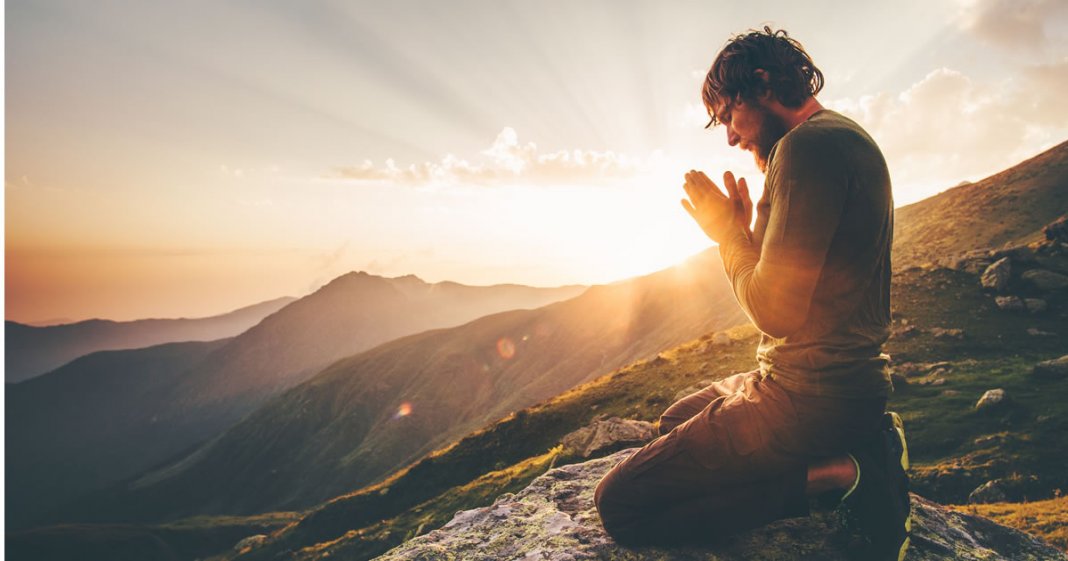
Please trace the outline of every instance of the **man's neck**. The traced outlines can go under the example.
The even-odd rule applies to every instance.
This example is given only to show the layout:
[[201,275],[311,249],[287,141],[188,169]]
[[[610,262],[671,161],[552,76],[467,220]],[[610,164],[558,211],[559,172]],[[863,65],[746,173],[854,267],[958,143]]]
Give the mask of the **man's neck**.
[[791,130],[807,120],[814,114],[824,108],[815,97],[809,97],[801,106],[794,108],[786,107],[776,102],[770,109],[780,117],[787,131]]

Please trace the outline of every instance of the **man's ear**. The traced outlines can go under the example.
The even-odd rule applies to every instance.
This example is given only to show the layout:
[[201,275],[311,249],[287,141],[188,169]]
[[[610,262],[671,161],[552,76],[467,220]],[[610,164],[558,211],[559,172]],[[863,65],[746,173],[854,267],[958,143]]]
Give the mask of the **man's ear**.
[[762,93],[756,97],[759,100],[765,102],[771,101],[772,97],[772,93],[769,84],[769,74],[763,69],[758,68],[753,71],[754,76],[758,78],[764,85],[764,89]]

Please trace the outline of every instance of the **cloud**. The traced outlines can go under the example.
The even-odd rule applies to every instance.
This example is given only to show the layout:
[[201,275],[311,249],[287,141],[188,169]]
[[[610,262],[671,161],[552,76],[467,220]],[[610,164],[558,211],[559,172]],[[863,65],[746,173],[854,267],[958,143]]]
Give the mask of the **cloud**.
[[1038,51],[1046,47],[1051,38],[1050,32],[1057,27],[1057,22],[1063,25],[1068,14],[1068,3],[1063,0],[965,0],[961,2],[960,27],[983,41],[1011,50]]
[[1058,99],[1065,88],[1053,89],[1065,79],[1067,59],[1055,64],[1029,67],[1014,78],[994,84],[982,84],[957,71],[945,68],[935,70],[899,94],[885,93],[829,102],[830,107],[850,116],[863,125],[879,143],[887,159],[896,187],[902,187],[898,202],[908,202],[949,187],[963,179],[976,180],[1015,164],[1068,136],[1068,106]]
[[658,151],[643,159],[631,158],[625,155],[610,151],[575,150],[540,153],[534,142],[520,143],[516,130],[506,126],[499,134],[491,146],[481,152],[481,161],[473,162],[448,154],[438,162],[425,162],[400,168],[393,159],[388,159],[382,167],[367,159],[361,165],[336,168],[334,176],[350,180],[388,182],[404,184],[455,183],[483,185],[508,184],[555,184],[571,182],[598,182],[610,179],[632,177],[645,171],[662,156]]

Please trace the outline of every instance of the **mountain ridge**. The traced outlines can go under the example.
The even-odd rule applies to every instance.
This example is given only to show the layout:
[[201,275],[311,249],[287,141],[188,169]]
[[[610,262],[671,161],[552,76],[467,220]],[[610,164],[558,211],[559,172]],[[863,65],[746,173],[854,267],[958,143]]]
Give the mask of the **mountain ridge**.
[[235,336],[296,299],[291,297],[282,297],[239,308],[222,314],[198,318],[146,318],[129,321],[119,321],[95,318],[69,323],[39,326],[5,320],[5,382],[17,383],[48,372],[81,356],[97,351],[142,348],[171,342],[192,341],[209,341]]
[[[10,408],[7,418],[9,435],[15,426],[26,432],[25,438],[12,439],[19,445],[9,449],[8,480],[19,492],[8,496],[14,514],[7,519],[17,527],[31,522],[57,505],[99,488],[98,483],[113,484],[212,437],[254,409],[260,402],[311,375],[335,360],[401,335],[461,322],[504,307],[537,305],[569,296],[583,288],[541,289],[526,287],[484,288],[461,285],[444,290],[425,283],[407,288],[411,297],[395,286],[395,282],[411,284],[411,279],[399,281],[365,274],[347,277],[282,307],[239,335],[211,346],[194,361],[175,356],[180,373],[159,361],[152,362],[150,369],[165,369],[170,375],[145,378],[131,387],[111,374],[124,371],[133,380],[148,367],[140,362],[143,350],[114,351],[107,355],[112,372],[90,369],[88,384],[94,379],[114,393],[94,402],[79,400],[79,392],[63,389],[63,381],[70,383],[86,362],[75,361],[60,375],[49,374],[8,387],[8,403],[18,402],[21,406]],[[69,467],[62,490],[35,476],[32,466],[42,464]],[[112,454],[94,454],[92,461],[74,451],[94,441]],[[64,394],[67,406],[60,410],[49,407],[56,393]],[[85,442],[56,441],[63,433],[82,434]],[[58,442],[52,448],[37,442]],[[125,459],[125,463],[116,466],[114,459]],[[105,479],[87,475],[105,473]],[[31,383],[45,377],[47,383]],[[113,440],[112,433],[126,435]]]
[[[460,326],[410,335],[336,362],[306,382],[273,399],[215,441],[203,460],[169,480],[115,495],[98,512],[127,508],[125,517],[152,518],[212,511],[233,513],[276,508],[300,508],[373,481],[445,443],[528,404],[545,399],[589,378],[716,328],[738,323],[744,317],[727,286],[714,248],[692,257],[689,263],[628,281],[591,287],[577,297],[531,310],[514,310],[484,316]],[[205,490],[188,491],[191,481],[202,481]]]

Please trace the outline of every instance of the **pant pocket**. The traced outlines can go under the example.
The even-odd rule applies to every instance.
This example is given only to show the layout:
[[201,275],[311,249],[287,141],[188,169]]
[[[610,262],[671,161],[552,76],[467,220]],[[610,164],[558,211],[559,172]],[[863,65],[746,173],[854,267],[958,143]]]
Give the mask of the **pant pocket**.
[[[738,403],[734,404],[729,414],[724,416],[725,424],[733,453],[739,456],[749,456],[762,449],[767,448],[770,428],[766,412],[757,411],[755,403],[747,400],[743,395],[737,394],[731,398],[737,398]],[[725,407],[732,405],[725,403]]]
[[667,434],[658,438],[647,444],[623,461],[620,467],[622,473],[632,477],[635,477],[675,457],[681,451],[678,442],[678,431],[672,431]]

